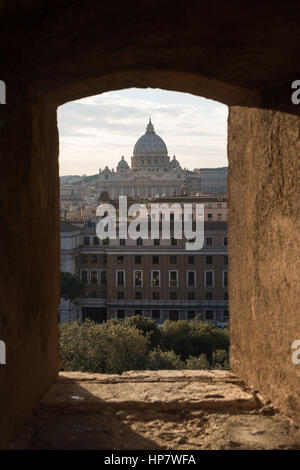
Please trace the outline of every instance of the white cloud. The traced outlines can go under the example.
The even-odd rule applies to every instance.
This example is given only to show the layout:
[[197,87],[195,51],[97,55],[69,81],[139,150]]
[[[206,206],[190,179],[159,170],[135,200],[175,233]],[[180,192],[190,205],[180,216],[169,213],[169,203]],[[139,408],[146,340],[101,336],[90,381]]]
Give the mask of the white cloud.
[[111,167],[115,167],[123,154],[129,163],[135,142],[144,133],[150,115],[156,131],[166,142],[170,156],[175,154],[183,167],[193,168],[202,167],[225,166],[227,162],[226,152],[227,142],[227,118],[228,110],[227,106],[213,101],[187,94],[162,90],[146,89],[129,89],[97,95],[63,105],[58,109],[58,121],[60,137],[60,174],[94,174],[107,165]]

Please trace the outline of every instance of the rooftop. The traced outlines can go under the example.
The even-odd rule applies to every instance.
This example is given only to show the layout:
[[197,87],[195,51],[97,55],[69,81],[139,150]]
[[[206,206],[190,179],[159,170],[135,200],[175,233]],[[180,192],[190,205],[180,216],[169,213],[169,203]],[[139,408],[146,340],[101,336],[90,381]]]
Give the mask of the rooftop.
[[68,222],[62,221],[61,219],[60,224],[60,231],[61,233],[72,232],[80,231],[80,227],[74,225]]

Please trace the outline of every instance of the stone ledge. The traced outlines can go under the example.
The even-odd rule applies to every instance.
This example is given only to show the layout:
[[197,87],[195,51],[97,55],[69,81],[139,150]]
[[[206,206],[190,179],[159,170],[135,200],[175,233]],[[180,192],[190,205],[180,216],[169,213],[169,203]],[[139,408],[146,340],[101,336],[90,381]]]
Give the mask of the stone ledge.
[[120,375],[106,374],[91,374],[79,372],[61,372],[57,381],[42,400],[41,405],[50,408],[62,408],[71,412],[94,412],[108,408],[116,410],[127,409],[150,409],[162,410],[189,409],[226,410],[230,409],[251,410],[258,408],[259,403],[254,394],[244,390],[241,386],[241,381],[229,371],[189,371],[185,370],[179,371],[128,371]]
[[59,374],[57,381],[58,383],[73,382],[94,382],[99,383],[138,382],[173,382],[188,381],[215,382],[230,382],[241,383],[241,380],[234,374],[230,371],[224,370],[160,370],[156,371],[148,370],[143,370],[141,371],[127,371],[121,374],[98,374],[85,372],[75,371],[68,372],[64,371]]
[[102,449],[118,450],[141,449],[168,449],[172,450],[215,449],[300,449],[299,435],[288,419],[276,411],[272,406],[259,392],[246,390],[241,380],[230,371],[191,371],[187,370],[177,371],[128,371],[120,375],[106,374],[94,374],[78,372],[61,372],[57,381],[41,401],[40,406],[12,445],[13,449],[55,450]]

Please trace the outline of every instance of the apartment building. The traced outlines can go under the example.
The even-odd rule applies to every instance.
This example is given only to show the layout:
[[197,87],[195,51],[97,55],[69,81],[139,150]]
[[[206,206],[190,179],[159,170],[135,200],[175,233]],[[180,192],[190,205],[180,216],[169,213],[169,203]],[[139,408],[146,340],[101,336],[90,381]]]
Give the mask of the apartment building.
[[[75,225],[64,223],[62,230],[67,231],[69,227],[75,227],[80,230],[80,234],[73,228],[69,233],[78,240],[78,248],[73,248],[71,256],[64,250],[62,260],[74,256],[74,273],[85,283],[85,296],[79,299],[76,314],[82,320],[90,318],[96,321],[103,321],[110,318],[122,319],[131,315],[141,314],[161,323],[166,319],[175,320],[188,320],[199,317],[206,321],[221,323],[227,322],[229,317],[228,306],[228,291],[227,212],[227,202],[223,200],[223,220],[218,220],[217,214],[212,216],[215,220],[205,217],[204,230],[204,247],[200,250],[186,250],[186,239],[164,238],[160,237],[155,239],[111,239],[99,240],[96,234],[96,222]],[[220,204],[220,201],[205,201],[206,204]]]

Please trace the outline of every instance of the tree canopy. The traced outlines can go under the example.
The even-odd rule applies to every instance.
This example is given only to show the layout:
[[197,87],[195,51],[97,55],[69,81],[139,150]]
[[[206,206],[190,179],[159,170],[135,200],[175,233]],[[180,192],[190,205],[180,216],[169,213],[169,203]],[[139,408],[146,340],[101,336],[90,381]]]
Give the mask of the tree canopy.
[[72,301],[77,298],[83,295],[84,291],[84,285],[83,283],[77,276],[72,274],[68,272],[61,272],[61,283],[60,296],[65,299],[68,300]]

